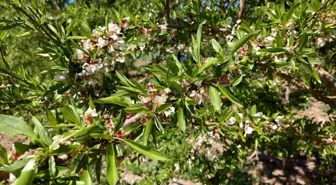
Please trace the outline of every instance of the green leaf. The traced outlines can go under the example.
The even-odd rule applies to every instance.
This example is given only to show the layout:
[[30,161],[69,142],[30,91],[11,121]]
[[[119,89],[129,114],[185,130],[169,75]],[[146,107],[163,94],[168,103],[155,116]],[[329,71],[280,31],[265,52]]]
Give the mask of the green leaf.
[[45,144],[45,146],[48,146],[52,144],[52,140],[49,136],[47,131],[43,126],[37,119],[37,118],[33,116],[32,119],[33,125],[34,123],[36,130],[37,128],[37,132],[39,136],[42,140],[40,140],[41,142]]
[[205,21],[203,21],[199,26],[197,32],[196,37],[197,45],[198,53],[200,56],[200,48],[201,44],[202,30],[203,25],[207,22]]
[[83,36],[69,36],[68,38],[67,36],[67,40],[76,40],[87,39],[87,37]]
[[123,85],[125,85],[131,87],[135,87],[135,85],[122,74],[117,71],[116,70],[116,74],[119,79]]
[[208,58],[206,62],[202,63],[204,64],[199,68],[199,70],[198,74],[202,73],[202,72],[218,62],[220,60],[217,58]]
[[92,110],[95,109],[95,106],[91,96],[89,96],[89,105]]
[[98,184],[99,183],[101,182],[100,179],[101,179],[101,175],[102,161],[102,155],[99,155],[99,157],[96,161],[95,167],[95,171]]
[[258,32],[250,33],[244,36],[238,40],[237,40],[230,44],[231,50],[233,52],[237,51],[237,50],[247,42],[255,35],[259,34],[260,32],[261,31],[256,31]]
[[233,103],[237,105],[237,106],[242,108],[243,106],[238,99],[231,94],[231,92],[224,87],[218,86],[219,89],[223,95],[227,98]]
[[150,112],[150,110],[146,107],[140,104],[133,104],[135,105],[131,105],[131,106],[124,109],[127,113],[142,113],[140,112],[145,113]]
[[121,140],[138,152],[154,160],[169,160],[169,158],[168,157],[153,149],[149,147],[135,142],[130,140],[117,138],[120,140]]
[[308,36],[307,33],[302,33],[304,34],[300,35],[299,47],[298,46],[299,50],[299,51],[303,51],[301,50],[305,47],[308,40]]
[[22,155],[31,148],[29,147],[31,146],[22,143],[20,142],[14,142],[14,144],[15,150],[17,154]]
[[83,179],[85,183],[85,185],[93,185],[93,184],[89,171],[89,166],[88,161],[87,159],[86,164],[84,164],[84,167],[82,171]]
[[150,134],[152,130],[153,124],[153,122],[154,124],[153,119],[150,119],[146,124],[146,126],[144,130],[143,139],[143,144],[146,145],[147,145]]
[[215,39],[211,39],[211,43],[213,47],[214,50],[221,55],[222,55],[223,51],[220,45]]
[[234,87],[241,83],[242,79],[243,79],[243,75],[241,75],[233,79],[231,84],[232,86],[233,87]]
[[27,164],[26,164],[17,180],[15,181],[14,185],[32,185],[37,168],[37,164],[34,158],[32,160],[31,158]]
[[107,180],[110,185],[116,185],[118,181],[118,174],[116,162],[117,153],[116,150],[115,145],[111,143],[111,144],[107,146],[106,160],[107,166],[107,172],[106,176]]
[[0,115],[0,133],[2,133],[6,135],[11,137],[20,134],[22,134],[36,139],[35,135],[33,131],[29,125],[26,122],[19,118],[11,116],[4,115]]
[[264,52],[273,53],[286,52],[287,50],[283,48],[274,48],[276,47],[272,48],[259,49],[258,52]]
[[51,177],[55,177],[56,175],[56,165],[55,161],[54,156],[50,156],[48,160],[49,172],[49,173]]
[[0,158],[2,159],[3,163],[7,165],[8,163],[8,154],[6,148],[4,148],[0,143]]
[[4,166],[0,167],[0,171],[11,172],[11,173],[17,171],[21,169],[27,164],[30,159],[25,159],[21,160],[18,160],[16,161],[12,164],[8,166]]
[[102,104],[116,104],[122,106],[127,107],[131,105],[132,105],[132,104],[131,100],[127,97],[123,96],[118,96],[112,95],[112,96],[104,98],[99,99],[94,102],[96,102]]
[[160,114],[167,110],[171,107],[172,107],[172,104],[164,104],[160,106],[157,110],[158,113]]
[[290,10],[287,12],[285,16],[285,20],[286,22],[290,20],[293,14],[295,9],[301,4],[299,3],[295,3],[297,4],[292,5]]
[[209,95],[210,101],[214,108],[216,112],[220,112],[221,110],[221,99],[219,95],[219,93],[216,87],[212,86],[210,86],[209,89]]
[[184,110],[182,106],[180,106],[178,110],[178,126],[180,129],[181,130],[184,132],[186,129],[186,124],[184,114]]
[[59,124],[57,120],[51,112],[51,111],[47,109],[47,118],[49,122],[50,125],[54,128],[56,128],[54,129],[58,132],[59,129],[55,126],[57,126]]
[[253,105],[250,111],[250,115],[255,115],[257,110],[256,107],[256,105]]
[[178,67],[179,71],[182,71],[183,69],[181,64],[177,57],[174,55],[172,55],[173,58],[175,62],[175,65]]
[[80,118],[75,108],[75,107],[72,106],[72,105],[68,105],[66,106],[61,109],[61,113],[62,112],[65,119],[69,121],[79,125],[81,122]]

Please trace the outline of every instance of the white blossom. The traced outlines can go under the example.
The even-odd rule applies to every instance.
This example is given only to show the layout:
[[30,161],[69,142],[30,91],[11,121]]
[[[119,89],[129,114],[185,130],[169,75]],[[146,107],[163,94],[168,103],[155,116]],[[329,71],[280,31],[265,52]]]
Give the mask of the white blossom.
[[156,95],[154,99],[154,103],[155,103],[159,106],[163,104],[165,104],[166,100],[167,102],[168,96],[164,94],[163,95],[157,96]]
[[64,75],[60,74],[59,74],[55,76],[55,80],[58,81],[65,81],[66,79],[66,77]]
[[231,117],[229,120],[229,125],[234,125],[236,122],[236,118],[235,117]]
[[322,38],[317,38],[316,42],[316,46],[319,48],[323,47],[326,43],[326,39]]
[[285,118],[282,116],[278,116],[275,118],[275,122],[278,124],[280,124],[281,119]]
[[94,45],[93,47],[91,40],[89,39],[85,40],[83,42],[83,48],[87,51],[93,50],[94,49]]
[[121,28],[116,24],[112,22],[113,23],[109,23],[108,26],[108,31],[109,35],[119,34],[121,30]]
[[144,104],[146,104],[152,100],[148,97],[139,96],[140,101]]
[[103,48],[109,44],[108,40],[105,39],[101,37],[98,39],[97,47],[98,45],[98,48]]
[[174,114],[175,112],[175,108],[174,107],[170,107],[167,111],[164,111],[165,116],[168,117]]
[[251,133],[255,130],[251,127],[249,126],[246,126],[245,129],[245,137],[247,133],[248,134],[253,134]]
[[82,60],[83,60],[85,55],[83,51],[79,49],[76,49],[76,53],[77,59]]
[[119,55],[116,59],[116,61],[121,62],[119,63],[124,63],[125,62],[125,58],[124,55]]
[[278,129],[278,125],[273,123],[272,125],[271,123],[271,127],[273,130],[277,130]]
[[166,94],[170,93],[172,91],[168,88],[165,88],[164,91]]
[[62,155],[59,155],[56,157],[64,161],[68,159],[68,155],[64,154],[60,154]]

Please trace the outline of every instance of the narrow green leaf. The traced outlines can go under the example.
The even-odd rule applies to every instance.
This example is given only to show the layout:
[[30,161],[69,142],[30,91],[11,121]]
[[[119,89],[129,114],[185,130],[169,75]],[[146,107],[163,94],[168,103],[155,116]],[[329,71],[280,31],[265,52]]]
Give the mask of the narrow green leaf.
[[202,34],[202,29],[203,25],[207,22],[205,21],[203,21],[199,26],[197,31],[196,38],[197,44],[198,54],[200,55],[201,40]]
[[138,152],[154,160],[168,160],[170,159],[166,156],[162,154],[156,150],[153,149],[149,147],[135,142],[130,140],[117,138],[120,140],[121,140]]
[[322,83],[319,75],[317,71],[312,67],[312,74],[315,79],[316,79],[319,84],[321,84]]
[[93,184],[89,171],[88,161],[86,161],[86,164],[85,164],[83,169],[82,172],[83,179],[85,183],[85,185],[93,185]]
[[300,35],[299,47],[298,46],[299,50],[299,51],[303,51],[301,50],[305,47],[308,40],[308,36],[307,33],[302,33],[304,34]]
[[256,114],[257,108],[256,110],[256,105],[253,105],[250,111],[250,115],[252,115]]
[[67,36],[67,40],[76,40],[87,39],[87,37],[83,36],[69,36],[68,38]]
[[55,161],[54,156],[50,156],[48,160],[49,172],[49,173],[51,177],[55,177],[56,175],[56,165]]
[[49,24],[46,25],[48,26],[51,31],[52,29],[52,31],[57,37],[61,37],[60,36],[57,30],[53,25]]
[[241,75],[233,79],[231,84],[232,86],[233,87],[234,87],[241,83],[242,79],[243,79],[243,75]]
[[209,89],[209,95],[210,101],[214,108],[216,112],[220,112],[221,110],[221,99],[219,95],[219,93],[216,87],[212,86],[210,86]]
[[264,52],[273,53],[286,52],[287,50],[283,48],[267,48],[263,49],[259,49],[258,52]]
[[115,104],[126,107],[130,106],[132,104],[131,100],[127,97],[120,96],[116,96],[112,95],[112,96],[104,98],[99,99],[94,102],[96,102],[102,104]]
[[231,92],[224,87],[218,86],[219,89],[223,95],[227,98],[233,103],[237,105],[237,106],[242,108],[243,106],[238,99],[231,94]]
[[233,52],[237,51],[237,50],[247,42],[255,35],[259,34],[260,32],[261,31],[256,31],[258,32],[250,33],[244,36],[238,40],[237,40],[230,44],[231,50]]
[[213,47],[214,50],[218,53],[222,55],[223,51],[220,45],[215,39],[211,39],[211,43]]
[[47,109],[46,112],[47,110],[47,118],[49,122],[50,126],[54,127],[57,132],[58,132],[59,129],[55,126],[57,126],[59,124],[57,120],[54,116],[51,111]]
[[202,73],[202,72],[215,64],[220,60],[217,58],[208,58],[207,61],[205,61],[203,65],[199,68],[199,70],[198,74]]
[[287,12],[285,16],[285,20],[286,22],[290,20],[293,14],[295,9],[301,4],[299,3],[295,3],[297,4],[292,5],[291,9]]
[[64,107],[61,109],[61,113],[62,112],[65,119],[71,122],[75,123],[79,125],[81,122],[80,118],[75,108],[71,105],[68,105]]
[[36,130],[37,128],[37,132],[39,136],[42,140],[40,141],[42,142],[47,146],[48,146],[52,144],[52,140],[49,136],[47,131],[43,126],[37,119],[37,118],[33,116],[32,119],[33,125],[34,123]]
[[107,172],[106,176],[107,180],[110,185],[116,185],[118,181],[118,173],[117,169],[116,160],[117,154],[116,149],[114,144],[111,144],[107,146],[106,160],[107,166]]
[[5,165],[9,164],[8,163],[8,154],[6,148],[4,148],[0,143],[0,157]]
[[24,121],[21,119],[16,117],[4,115],[0,115],[0,133],[2,133],[11,137],[16,135],[18,134],[22,134],[28,136],[32,138],[36,138],[34,133],[30,126]]
[[155,125],[157,129],[161,132],[162,132],[163,135],[165,133],[164,130],[164,129],[160,120],[158,117],[155,117]]
[[152,130],[153,122],[154,124],[153,119],[151,119],[146,123],[146,127],[144,129],[143,140],[143,144],[146,145],[147,145],[150,134]]
[[125,85],[131,87],[135,87],[135,85],[122,74],[117,71],[116,70],[116,74],[119,79],[123,85]]
[[102,161],[102,155],[100,155],[96,162],[95,166],[95,170],[97,181],[100,185],[101,180],[99,179],[101,179],[101,175]]
[[131,106],[124,109],[127,113],[146,113],[151,111],[146,107],[140,104],[133,104],[135,105],[131,105]]
[[15,182],[14,185],[32,185],[37,168],[37,164],[34,158],[32,159],[29,160],[29,161],[25,166],[21,172],[20,176],[18,178]]
[[180,72],[181,71],[183,70],[182,66],[180,62],[175,55],[172,55],[173,58],[175,62],[175,64],[178,68]]
[[184,114],[184,110],[182,106],[180,106],[178,110],[178,126],[180,129],[181,130],[184,132],[186,129],[186,124]]
[[22,160],[18,160],[16,161],[12,164],[8,166],[2,166],[0,167],[0,171],[10,172],[14,172],[21,169],[27,164],[30,159],[24,159]]
[[89,105],[92,110],[95,109],[95,106],[91,96],[89,96]]
[[160,106],[157,110],[158,113],[160,114],[167,110],[171,107],[172,107],[172,104],[164,104]]

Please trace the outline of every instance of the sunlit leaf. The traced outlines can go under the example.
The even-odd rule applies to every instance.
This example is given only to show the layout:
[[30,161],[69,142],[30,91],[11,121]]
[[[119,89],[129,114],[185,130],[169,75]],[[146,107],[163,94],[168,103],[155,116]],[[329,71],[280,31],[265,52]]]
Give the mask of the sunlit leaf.
[[219,95],[219,93],[216,87],[212,86],[210,86],[209,89],[209,95],[210,101],[213,106],[215,110],[215,111],[220,112],[221,108],[221,99]]
[[116,159],[117,155],[115,145],[113,144],[109,144],[107,147],[106,159],[107,167],[106,177],[109,184],[112,185],[116,185],[118,181],[118,172],[116,163]]
[[135,142],[130,140],[122,139],[118,139],[121,140],[138,152],[154,160],[169,160],[169,158],[168,157],[153,149],[149,147]]
[[16,136],[14,135],[22,134],[28,136],[32,138],[35,138],[35,135],[33,131],[29,125],[26,122],[19,118],[11,116],[4,115],[0,115],[0,133],[2,133],[9,136]]

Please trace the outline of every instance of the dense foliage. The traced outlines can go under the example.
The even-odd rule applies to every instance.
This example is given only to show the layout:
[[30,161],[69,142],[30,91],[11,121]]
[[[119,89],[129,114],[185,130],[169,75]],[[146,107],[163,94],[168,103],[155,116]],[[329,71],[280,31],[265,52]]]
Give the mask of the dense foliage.
[[[207,184],[229,184],[231,174],[239,173],[248,158],[258,155],[258,151],[264,151],[273,156],[292,158],[300,155],[315,156],[322,160],[321,170],[335,164],[336,146],[335,138],[336,128],[334,119],[336,84],[335,78],[336,6],[334,2],[314,0],[308,1],[290,0],[262,1],[173,0],[131,1],[124,0],[106,1],[79,1],[72,3],[65,1],[22,1],[1,1],[0,8],[6,11],[0,13],[0,49],[1,53],[0,78],[0,132],[10,136],[22,134],[29,138],[30,144],[14,143],[13,152],[8,152],[1,146],[0,171],[6,171],[16,177],[14,184],[117,184],[121,173],[131,171],[146,177],[139,183],[148,184],[166,184],[177,178],[192,179]],[[305,108],[312,98],[326,103],[330,120],[323,123],[296,116],[299,111]]]

